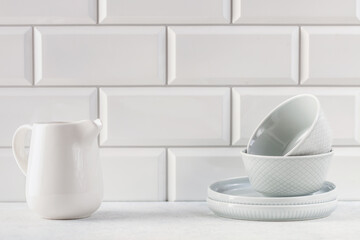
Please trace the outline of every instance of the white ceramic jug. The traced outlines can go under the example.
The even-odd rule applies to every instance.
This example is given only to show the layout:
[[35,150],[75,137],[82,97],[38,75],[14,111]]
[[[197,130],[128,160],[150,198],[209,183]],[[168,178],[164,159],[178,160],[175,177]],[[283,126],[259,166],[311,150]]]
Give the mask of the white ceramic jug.
[[[99,158],[99,153],[97,137],[102,127],[102,122],[98,119],[94,121],[86,120],[66,123],[60,122],[40,123],[36,123],[32,125],[24,125],[18,128],[13,137],[12,147],[15,158],[19,167],[26,176],[26,198],[29,207],[43,217],[50,219],[71,219],[87,217],[97,210],[102,202],[103,194],[103,189],[101,165]],[[26,152],[25,145],[25,141],[26,135],[31,132],[31,139],[29,153]]]

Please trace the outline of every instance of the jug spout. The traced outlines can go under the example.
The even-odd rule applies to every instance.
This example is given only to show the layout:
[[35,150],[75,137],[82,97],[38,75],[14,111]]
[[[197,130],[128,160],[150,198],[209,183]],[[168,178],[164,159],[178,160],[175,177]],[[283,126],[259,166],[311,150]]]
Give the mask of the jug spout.
[[77,123],[79,124],[75,124],[74,127],[77,128],[78,136],[81,142],[82,141],[93,141],[99,134],[102,128],[102,121],[99,119],[95,119],[97,120],[84,120]]
[[97,119],[92,122],[97,126],[98,132],[99,134],[103,126],[102,121],[99,119]]

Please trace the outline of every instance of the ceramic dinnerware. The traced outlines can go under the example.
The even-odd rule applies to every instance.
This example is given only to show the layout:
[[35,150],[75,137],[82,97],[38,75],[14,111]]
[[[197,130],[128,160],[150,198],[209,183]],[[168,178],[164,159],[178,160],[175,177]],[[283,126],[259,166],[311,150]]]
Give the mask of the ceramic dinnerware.
[[223,202],[239,204],[258,205],[298,205],[313,204],[327,202],[332,201],[337,199],[337,192],[336,187],[333,183],[329,182],[325,182],[322,186],[320,190],[312,194],[304,196],[290,197],[267,197],[258,192],[255,191],[250,184],[248,177],[242,177],[236,178],[228,179],[216,182],[210,185],[208,189],[208,198],[218,201]]
[[307,195],[320,190],[325,180],[331,161],[333,155],[333,151],[323,154],[303,156],[290,156],[286,157],[278,156],[264,156],[248,154],[245,149],[241,154],[241,155],[252,186],[255,190],[267,196],[274,197],[283,197]]
[[[103,194],[102,175],[97,138],[102,126],[100,119],[94,121],[86,120],[77,122],[65,123],[54,122],[50,123],[36,123],[32,125],[24,125],[18,128],[14,135],[12,145],[15,158],[21,170],[26,176],[26,199],[29,207],[43,217],[50,219],[71,219],[87,217],[99,208],[102,201]],[[31,138],[29,154],[25,151],[25,136],[31,133]]]
[[291,98],[282,103],[269,113],[259,125],[251,136],[247,146],[248,153],[255,155],[275,156],[304,155],[312,155],[330,152],[332,142],[331,131],[328,123],[325,118],[319,102],[315,96],[307,94],[303,94]]
[[246,220],[267,221],[292,221],[307,220],[321,218],[329,216],[336,208],[337,204],[337,200],[335,200],[328,202],[314,204],[294,205],[255,205],[239,204],[227,203],[218,201],[208,198],[207,201],[210,209],[217,215],[221,217],[236,219]]

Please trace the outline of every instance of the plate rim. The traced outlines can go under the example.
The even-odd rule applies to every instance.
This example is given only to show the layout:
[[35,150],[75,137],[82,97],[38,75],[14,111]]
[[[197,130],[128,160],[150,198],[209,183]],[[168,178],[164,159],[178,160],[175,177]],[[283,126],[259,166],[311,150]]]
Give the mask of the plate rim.
[[315,204],[295,205],[275,205],[271,206],[261,205],[253,205],[241,204],[227,203],[221,202],[207,198],[208,208],[216,215],[221,217],[240,220],[263,221],[299,221],[317,219],[326,217],[332,214],[336,209],[338,202],[338,200]]
[[231,203],[218,201],[210,198],[206,198],[208,199],[206,201],[209,203],[213,202],[217,204],[224,205],[224,206],[227,205],[227,207],[237,207],[257,209],[261,208],[262,209],[284,209],[288,210],[289,209],[293,210],[294,209],[298,209],[308,207],[317,207],[321,206],[337,204],[338,200],[336,199],[331,201],[319,203],[312,204],[308,204],[288,205],[257,205],[245,204]]
[[337,199],[337,188],[335,184],[329,181],[325,181],[324,184],[326,184],[333,189],[322,193],[309,195],[300,196],[284,197],[266,197],[268,196],[257,197],[237,195],[232,195],[219,192],[213,189],[215,184],[220,184],[223,182],[224,184],[229,181],[232,181],[236,180],[241,181],[245,181],[249,182],[249,178],[245,176],[243,177],[239,177],[224,179],[213,183],[209,185],[207,193],[208,193],[208,197],[214,200],[227,203],[241,204],[256,205],[293,205],[310,204],[314,204],[331,201]]

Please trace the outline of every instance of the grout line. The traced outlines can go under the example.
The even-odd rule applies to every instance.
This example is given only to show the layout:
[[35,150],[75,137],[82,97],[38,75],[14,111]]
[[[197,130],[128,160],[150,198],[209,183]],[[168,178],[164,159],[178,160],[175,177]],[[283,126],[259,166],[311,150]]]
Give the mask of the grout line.
[[142,27],[151,26],[165,26],[169,25],[174,26],[231,26],[235,27],[244,26],[260,26],[264,27],[281,26],[317,26],[321,27],[326,26],[360,26],[360,23],[346,24],[342,24],[330,23],[326,24],[316,23],[311,24],[307,23],[288,23],[290,24],[282,23],[273,24],[267,23],[259,23],[249,24],[251,23],[241,24],[237,23],[235,24],[231,22],[226,24],[222,23],[196,23],[192,24],[186,23],[188,24],[180,23],[172,23],[150,24],[146,23],[138,24],[140,23],[132,24],[102,24],[98,23],[88,24],[77,23],[69,24],[0,24],[0,27],[20,27],[29,26],[33,27],[40,26],[52,27],[63,26],[74,27],[103,26],[138,26]]
[[97,117],[100,118],[100,88],[97,88]]
[[194,146],[186,145],[161,145],[157,146],[151,145],[148,146],[144,145],[139,145],[133,146],[135,145],[129,146],[124,145],[121,145],[117,146],[100,146],[100,147],[105,149],[108,148],[108,149],[115,148],[153,148],[227,148],[232,147],[237,148],[246,147],[244,146],[239,146],[235,145],[231,146],[227,145],[192,145]]
[[167,202],[169,201],[168,196],[168,183],[169,179],[168,166],[168,149],[166,146],[165,151],[165,201]]
[[[100,88],[97,88],[97,118],[100,119]],[[98,146],[100,146],[100,134],[98,134],[97,138],[98,142]]]
[[[138,145],[140,146],[99,146],[100,149],[142,149],[140,148],[162,149],[160,148],[167,149],[173,148],[175,149],[186,148],[190,149],[203,148],[211,148],[215,149],[230,148],[236,149],[237,148],[244,148],[247,146],[245,145],[231,145],[233,146],[225,145],[221,146],[217,145],[218,146],[201,145],[191,146],[187,145],[171,146],[142,146]],[[359,149],[360,147],[359,145],[334,145],[331,147],[336,148],[347,148],[349,149],[354,148]],[[0,149],[12,149],[12,147],[10,146],[0,146]]]
[[230,140],[229,145],[232,146],[232,142],[233,128],[233,95],[232,97],[233,93],[233,88],[230,88]]
[[[108,148],[243,148],[247,146],[245,145],[230,145],[232,146],[226,145],[213,145],[215,146],[207,145],[195,145],[191,146],[187,145],[183,145],[173,146],[169,145],[165,146],[161,145],[162,146],[102,146],[100,147],[105,149]],[[338,148],[359,148],[360,146],[360,145],[334,145],[331,147]]]
[[35,27],[33,27],[31,28],[32,32],[32,82],[30,87],[34,87],[35,85],[35,30],[34,32]]
[[233,7],[233,0],[227,0],[230,1],[230,21],[229,25],[233,25],[232,17],[233,13],[232,15]]
[[301,26],[299,26],[298,30],[299,34],[298,41],[299,46],[298,47],[298,85],[301,85]]
[[[119,204],[131,204],[133,203],[138,204],[136,203],[143,204],[157,204],[166,203],[166,201],[155,200],[107,200],[103,200],[102,204],[114,203]],[[202,203],[206,204],[206,200],[177,200],[171,203],[178,204],[182,204],[187,203],[185,204],[198,203]],[[25,205],[27,204],[26,200],[1,200],[0,203],[1,205],[6,204],[21,204]],[[338,202],[345,203],[359,203],[360,199],[358,198],[350,198],[348,199],[338,199]]]
[[[220,145],[214,146],[204,146],[206,145],[200,146],[202,145],[190,146],[185,145],[179,146],[144,146],[138,145],[136,146],[99,146],[100,149],[139,149],[144,148],[144,149],[148,148],[151,149],[163,149],[178,148],[176,149],[183,148],[226,148],[243,148],[247,146],[231,146],[227,145],[219,146]],[[0,149],[12,149],[12,147],[10,146],[0,146]],[[352,146],[351,147],[357,148],[360,146]]]
[[230,0],[230,25],[231,25],[235,24],[233,22],[233,0]]
[[97,0],[96,7],[97,7],[96,12],[96,25],[99,25],[99,14],[100,16],[99,12],[100,10],[99,5],[99,1],[101,0]]
[[168,74],[168,26],[165,26],[165,86],[168,86],[169,85]]
[[173,84],[167,85],[30,85],[6,85],[0,86],[0,88],[34,88],[32,87],[41,88],[161,88],[165,87],[176,88],[220,88],[224,87],[231,88],[239,87],[244,88],[337,88],[341,87],[346,88],[360,87],[360,82],[359,84],[339,85],[293,85],[295,84],[289,85],[240,85],[242,84],[236,85],[226,85],[222,84],[216,85],[171,85]]

